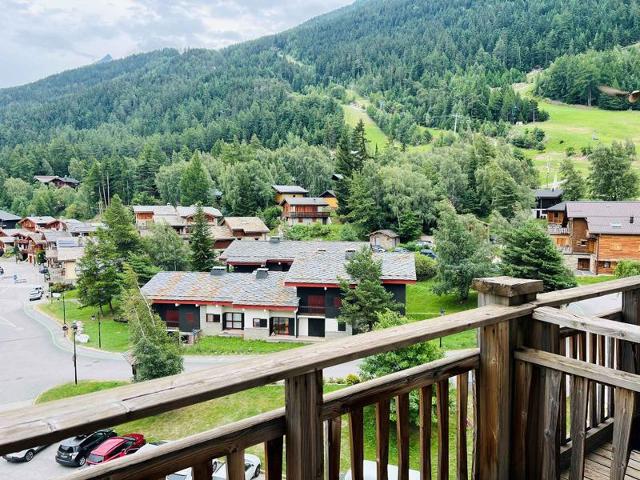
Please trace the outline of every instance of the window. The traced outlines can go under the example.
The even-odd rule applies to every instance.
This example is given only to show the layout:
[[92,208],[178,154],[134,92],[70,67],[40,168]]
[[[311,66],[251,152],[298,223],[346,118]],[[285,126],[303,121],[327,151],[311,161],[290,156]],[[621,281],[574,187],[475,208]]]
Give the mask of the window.
[[229,312],[224,314],[224,329],[243,329],[244,325],[244,314],[242,313]]
[[579,246],[585,247],[586,245],[587,247],[587,240],[581,240],[578,242]]
[[170,309],[172,310],[167,310],[165,315],[166,323],[167,327],[179,328],[179,311],[176,309]]
[[209,323],[220,323],[220,319],[221,315],[219,314],[206,314],[206,322]]
[[[293,319],[288,318],[284,317],[272,317],[271,319],[272,325],[272,329],[271,333],[275,335],[293,335]],[[291,330],[289,329],[291,325]]]
[[338,324],[338,331],[343,332],[347,331],[346,330],[346,322],[342,321],[339,321]]
[[254,318],[253,321],[253,327],[256,328],[267,328],[268,324],[268,320],[265,318]]

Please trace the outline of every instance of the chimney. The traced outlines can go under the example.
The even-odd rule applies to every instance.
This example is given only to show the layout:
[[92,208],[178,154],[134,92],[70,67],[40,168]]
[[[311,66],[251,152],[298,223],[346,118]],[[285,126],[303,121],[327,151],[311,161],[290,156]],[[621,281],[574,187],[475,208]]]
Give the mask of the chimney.
[[256,271],[256,279],[263,279],[268,277],[268,268],[263,268],[258,268]]
[[269,240],[271,242],[269,243],[277,244],[275,243],[280,243],[280,237],[278,236],[271,236]]
[[345,252],[345,259],[349,260],[350,259],[355,255],[356,250],[354,249],[347,249]]
[[216,276],[223,276],[226,271],[226,267],[222,266],[215,266],[211,269],[210,273],[211,275]]
[[632,224],[634,223],[634,216],[631,216],[629,220],[629,223]]

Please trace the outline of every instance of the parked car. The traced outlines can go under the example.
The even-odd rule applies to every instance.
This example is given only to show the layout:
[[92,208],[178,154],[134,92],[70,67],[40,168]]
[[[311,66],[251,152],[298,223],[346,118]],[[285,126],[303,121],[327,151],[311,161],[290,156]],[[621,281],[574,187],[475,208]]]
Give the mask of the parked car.
[[40,300],[43,296],[43,290],[40,288],[35,288],[30,291],[29,296],[29,301],[31,301]]
[[410,251],[406,248],[402,247],[395,247],[393,251],[397,253],[407,253]]
[[45,265],[41,265],[39,268],[39,273],[43,274],[48,273],[48,267]]
[[17,452],[12,453],[4,455],[3,456],[4,459],[10,462],[16,463],[25,462],[30,462],[34,457],[38,453],[49,446],[47,445],[40,446],[31,448]]
[[[364,480],[377,480],[377,466],[376,462],[372,461],[365,460],[363,463],[363,476]],[[398,473],[398,467],[394,465],[388,465],[388,480],[398,480],[399,476]],[[409,470],[409,480],[420,480],[420,472],[413,470]],[[350,469],[345,475],[344,480],[352,480],[352,473]]]
[[[245,480],[251,480],[259,477],[261,470],[261,461],[257,456],[250,454],[245,454],[244,460],[245,462]],[[225,480],[228,478],[227,473],[227,464],[214,459],[213,466],[213,472],[212,480]]]
[[84,465],[90,453],[106,440],[116,436],[116,432],[110,429],[99,430],[89,435],[81,435],[64,440],[59,446],[55,458],[57,462],[63,465],[74,467],[80,467]]
[[4,275],[4,271],[3,267],[0,266],[0,275]]
[[116,436],[108,439],[102,443],[89,454],[86,461],[87,465],[93,465],[106,462],[118,458],[137,452],[146,442],[143,434],[132,433],[122,436]]
[[373,245],[371,248],[374,253],[383,253],[387,251],[382,247],[378,245]]
[[433,250],[429,249],[422,249],[421,251],[420,249],[420,254],[427,256],[433,259],[436,259],[437,257],[437,256]]

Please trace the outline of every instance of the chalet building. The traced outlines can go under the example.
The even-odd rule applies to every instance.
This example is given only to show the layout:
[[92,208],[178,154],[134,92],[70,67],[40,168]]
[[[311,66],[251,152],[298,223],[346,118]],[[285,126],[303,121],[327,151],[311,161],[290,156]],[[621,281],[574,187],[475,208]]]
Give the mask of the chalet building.
[[9,212],[3,211],[5,210],[0,210],[0,229],[5,228],[12,229],[16,228],[17,223],[21,220],[21,217],[15,215]]
[[561,189],[534,189],[535,206],[532,210],[532,215],[534,219],[547,218],[547,210],[551,207],[556,205],[562,202],[563,190]]
[[369,234],[369,241],[371,246],[378,246],[388,250],[392,249],[396,247],[401,243],[400,238],[398,234],[392,230],[388,229],[381,229],[373,232]]
[[68,220],[63,220],[63,224],[65,225],[65,230],[70,233],[71,237],[85,237],[90,236],[96,233],[99,229],[105,225],[101,223],[94,223],[84,222],[72,219]]
[[275,192],[275,200],[276,204],[281,205],[284,200],[292,198],[303,198],[308,195],[308,191],[300,186],[292,185],[272,185],[272,187]]
[[225,217],[220,223],[220,225],[210,227],[211,234],[214,239],[214,249],[225,249],[235,240],[266,240],[270,230],[264,222],[258,217]]
[[65,176],[66,177],[54,176],[47,176],[42,175],[38,176],[34,176],[34,180],[44,185],[51,186],[58,188],[67,187],[72,188],[76,188],[79,186],[80,182],[74,178]]
[[21,229],[33,232],[40,232],[46,230],[64,230],[64,224],[62,221],[50,216],[32,216],[30,217],[26,217],[17,222]]
[[336,210],[338,207],[338,200],[336,195],[334,191],[332,190],[326,190],[326,191],[321,194],[320,194],[319,198],[323,198],[328,204],[331,209]]
[[11,236],[4,235],[2,230],[0,230],[0,257],[6,253],[13,250],[15,243],[15,238]]
[[[196,212],[196,206],[191,206],[187,207],[181,206],[164,205],[160,206],[154,205],[137,205],[133,207],[136,226],[142,236],[149,234],[149,228],[152,223],[164,223],[169,225],[182,237],[187,238],[190,232],[190,227]],[[209,226],[217,226],[222,214],[217,208],[211,207],[202,207],[208,222]]]
[[612,274],[619,260],[640,260],[640,202],[572,201],[558,204],[547,209],[548,232],[564,255],[568,266],[579,271],[586,271],[596,274]]
[[298,224],[307,224],[318,223],[327,224],[331,223],[330,215],[332,210],[328,202],[324,198],[314,197],[306,197],[304,198],[292,198],[286,199],[281,203],[282,209],[282,219],[290,226]]
[[15,231],[12,235],[15,239],[15,244],[18,248],[18,255],[22,260],[26,260],[30,263],[35,264],[39,253],[45,250],[46,243],[42,233],[21,229]]
[[[271,241],[234,241],[221,257],[228,267],[216,267],[209,273],[179,272],[162,272],[153,277],[141,290],[168,326],[186,333],[200,329],[204,335],[213,335],[225,332],[239,334],[247,338],[264,338],[282,336],[302,339],[345,336],[351,334],[351,326],[338,321],[341,304],[340,278],[348,278],[345,268],[346,262],[357,249],[367,245],[363,242],[323,242]],[[386,253],[374,254],[382,263],[382,283],[402,305],[406,302],[406,285],[416,281],[413,254]]]
[[51,281],[57,283],[75,284],[78,278],[78,263],[84,255],[86,241],[91,241],[82,237],[75,237],[70,236],[66,237],[61,237],[56,240],[53,246],[50,246],[48,241],[46,253],[51,276]]

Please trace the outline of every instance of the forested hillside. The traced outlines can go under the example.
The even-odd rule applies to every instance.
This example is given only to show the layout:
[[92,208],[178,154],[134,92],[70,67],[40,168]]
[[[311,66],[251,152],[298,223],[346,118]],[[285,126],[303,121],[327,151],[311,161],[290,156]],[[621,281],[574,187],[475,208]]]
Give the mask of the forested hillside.
[[[499,0],[488,2],[453,0],[364,0],[310,21],[290,31],[216,51],[198,49],[185,51],[162,50],[65,72],[22,87],[0,90],[0,205],[20,213],[44,213],[92,216],[116,192],[127,202],[179,202],[180,178],[195,152],[206,152],[203,162],[210,190],[222,193],[221,207],[231,213],[257,213],[266,209],[264,185],[270,181],[303,183],[313,191],[329,186],[327,177],[337,166],[333,157],[363,151],[352,139],[361,137],[345,126],[341,104],[349,100],[348,88],[368,98],[368,113],[392,140],[403,146],[427,142],[426,126],[505,135],[510,123],[546,120],[534,99],[519,96],[510,86],[532,68],[548,66],[557,57],[633,43],[640,39],[640,10],[636,1]],[[54,192],[32,186],[33,174],[71,175],[84,182],[79,192]],[[520,165],[524,160],[499,148],[492,153],[502,173],[522,187],[536,182],[497,158],[515,158]],[[482,208],[467,198],[458,202],[462,210],[489,212],[495,201],[489,188]],[[477,159],[471,155],[471,166],[462,168],[472,189],[476,189]],[[508,203],[526,203],[511,183]],[[386,204],[385,223],[401,222]],[[445,189],[435,179],[430,183],[437,199]],[[297,155],[313,159],[307,166],[292,160]],[[455,148],[468,149],[475,141],[471,136]],[[397,160],[395,155],[375,159],[376,165]],[[438,141],[440,146],[450,146],[456,139],[447,137]],[[361,158],[358,169],[364,168],[367,158]],[[440,165],[432,159],[422,165]],[[426,213],[417,220],[430,221]]]

